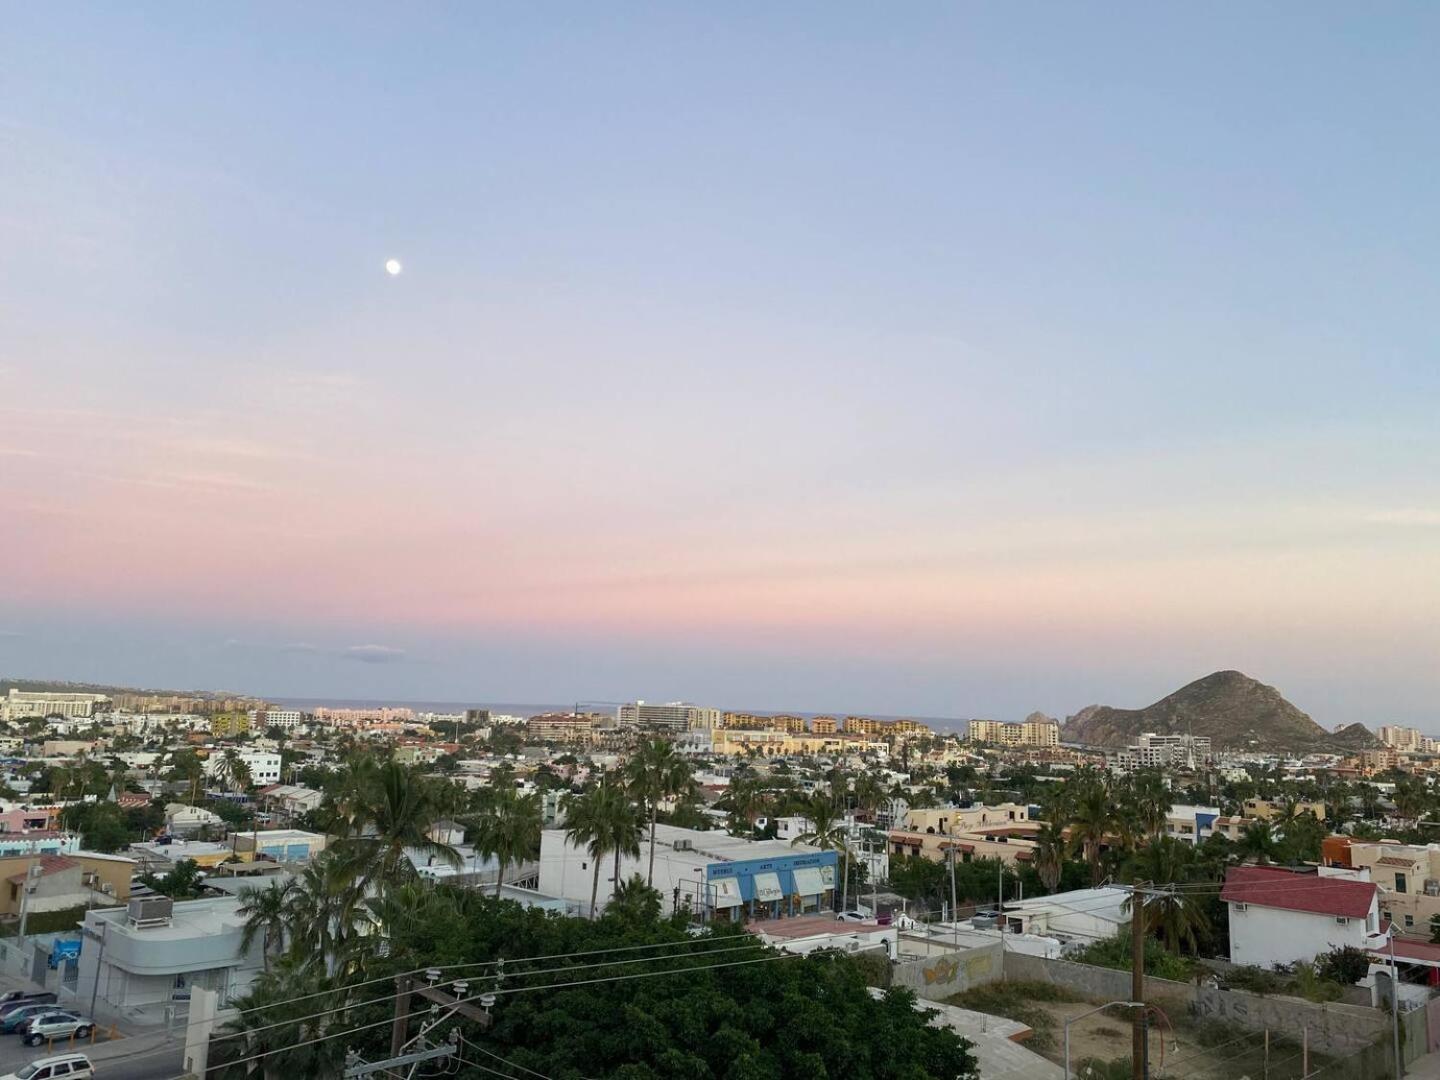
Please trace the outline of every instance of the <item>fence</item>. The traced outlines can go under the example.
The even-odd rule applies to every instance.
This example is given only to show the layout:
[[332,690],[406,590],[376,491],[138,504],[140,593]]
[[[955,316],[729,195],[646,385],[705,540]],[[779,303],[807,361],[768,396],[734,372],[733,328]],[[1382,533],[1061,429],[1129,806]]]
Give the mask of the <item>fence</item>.
[[[902,960],[895,964],[891,976],[891,984],[912,989],[919,997],[934,1000],[942,1000],[976,986],[1003,978],[1001,947],[998,942],[993,945],[956,951],[948,951]],[[904,954],[906,939],[902,934],[900,949]]]
[[[1297,1041],[1308,1037],[1310,1047],[1329,1054],[1354,1055],[1375,1044],[1390,1031],[1390,1016],[1379,1009],[1336,1002],[1316,1003],[1297,998],[1215,988],[1146,977],[1146,999],[1168,1010],[1175,1008],[1199,1017],[1214,1019],[1245,1030],[1277,1032]],[[1121,1000],[1131,997],[1130,972],[1022,955],[1007,951],[1004,957],[1005,979],[1037,981],[1063,986],[1087,998]],[[1426,1009],[1403,1015],[1409,1034],[1404,1054],[1409,1061],[1427,1051]]]

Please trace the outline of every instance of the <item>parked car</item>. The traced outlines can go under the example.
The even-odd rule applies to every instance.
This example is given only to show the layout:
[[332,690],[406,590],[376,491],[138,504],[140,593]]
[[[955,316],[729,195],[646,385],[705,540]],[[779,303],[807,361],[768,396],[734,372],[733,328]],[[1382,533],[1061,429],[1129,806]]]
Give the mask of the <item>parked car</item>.
[[4,1016],[15,1009],[26,1005],[39,1004],[53,1004],[58,1000],[55,993],[46,991],[29,993],[13,991],[10,993],[21,995],[17,997],[12,997],[0,1003],[0,1017]]
[[9,1034],[18,1032],[24,1023],[35,1016],[56,1011],[54,1003],[23,1004],[0,1016],[0,1034]]
[[93,1080],[96,1074],[92,1064],[85,1054],[62,1054],[38,1059],[12,1073],[5,1074],[0,1080],[64,1080]]
[[47,992],[33,992],[15,989],[0,994],[0,1007],[13,1003],[25,1001],[32,1001],[44,997],[52,1001],[56,1000],[55,994]]
[[87,1038],[93,1027],[93,1021],[76,1013],[60,1011],[42,1012],[25,1021],[21,1028],[22,1040],[26,1045],[37,1046],[49,1040],[67,1039],[73,1035],[78,1039]]

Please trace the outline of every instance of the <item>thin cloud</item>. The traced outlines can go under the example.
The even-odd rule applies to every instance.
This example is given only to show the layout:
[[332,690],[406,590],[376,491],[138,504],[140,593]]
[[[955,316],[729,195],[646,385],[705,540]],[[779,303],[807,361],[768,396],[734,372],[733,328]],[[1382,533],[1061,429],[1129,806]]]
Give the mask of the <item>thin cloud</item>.
[[288,653],[293,653],[314,654],[323,651],[317,646],[308,642],[290,642],[280,646],[280,651]]
[[388,646],[373,644],[348,646],[341,654],[344,659],[370,664],[392,663],[402,661],[406,655],[404,650]]
[[1440,510],[1417,508],[1412,507],[1393,510],[1372,512],[1366,516],[1365,520],[1370,523],[1414,527],[1440,527]]
[[11,457],[34,458],[40,456],[38,452],[33,450],[18,448],[0,447],[0,457]]

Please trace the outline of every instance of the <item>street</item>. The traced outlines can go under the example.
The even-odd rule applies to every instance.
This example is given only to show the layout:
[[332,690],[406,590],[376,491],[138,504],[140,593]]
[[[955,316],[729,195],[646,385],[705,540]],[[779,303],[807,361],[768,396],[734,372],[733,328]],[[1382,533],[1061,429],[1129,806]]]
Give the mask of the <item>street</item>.
[[13,1072],[31,1061],[48,1055],[74,1051],[85,1053],[97,1067],[97,1072],[107,1080],[168,1080],[181,1074],[181,1043],[158,1036],[140,1036],[135,1038],[99,1039],[92,1045],[85,1041],[73,1047],[67,1042],[57,1044],[53,1051],[43,1047],[25,1047],[18,1035],[0,1035],[0,1076]]

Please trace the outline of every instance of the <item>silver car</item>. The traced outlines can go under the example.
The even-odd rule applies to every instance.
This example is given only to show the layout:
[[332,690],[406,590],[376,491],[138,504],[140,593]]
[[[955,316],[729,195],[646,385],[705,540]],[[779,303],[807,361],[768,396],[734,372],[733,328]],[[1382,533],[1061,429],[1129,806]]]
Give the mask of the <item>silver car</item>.
[[57,1011],[40,1014],[27,1021],[23,1028],[23,1042],[29,1046],[37,1046],[49,1040],[66,1039],[73,1035],[78,1039],[88,1036],[95,1025],[90,1019],[71,1013]]

